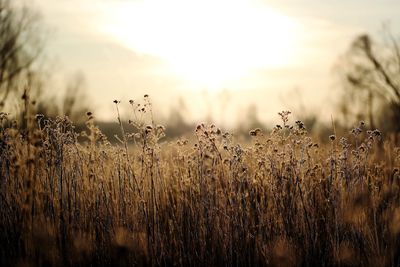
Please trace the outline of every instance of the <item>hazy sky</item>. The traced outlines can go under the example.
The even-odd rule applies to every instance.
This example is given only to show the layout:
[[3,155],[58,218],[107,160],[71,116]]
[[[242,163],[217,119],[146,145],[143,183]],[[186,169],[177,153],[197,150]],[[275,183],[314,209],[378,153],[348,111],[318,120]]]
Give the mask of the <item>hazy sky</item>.
[[147,92],[151,96],[158,116],[166,117],[170,107],[179,105],[179,96],[186,102],[186,113],[189,120],[200,120],[211,114],[217,122],[227,125],[244,118],[248,106],[256,105],[262,121],[270,121],[278,111],[289,108],[301,113],[302,105],[327,117],[333,111],[329,107],[335,100],[335,83],[332,69],[339,56],[344,53],[354,37],[365,32],[378,36],[384,22],[390,22],[393,33],[400,33],[400,0],[351,1],[283,0],[258,1],[230,0],[204,0],[200,1],[162,0],[139,1],[133,0],[35,0],[34,5],[42,15],[42,21],[49,33],[47,42],[48,56],[58,71],[53,80],[65,79],[78,70],[85,75],[87,84],[87,96],[95,111],[102,119],[115,117],[112,100],[119,99],[126,102],[130,99],[137,99]]

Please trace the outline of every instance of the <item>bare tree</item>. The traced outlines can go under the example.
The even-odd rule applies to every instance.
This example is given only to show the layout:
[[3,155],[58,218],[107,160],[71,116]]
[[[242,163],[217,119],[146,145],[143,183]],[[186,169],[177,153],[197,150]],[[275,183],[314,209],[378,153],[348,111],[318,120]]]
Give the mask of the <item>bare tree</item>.
[[44,33],[38,14],[22,0],[17,1],[13,0],[0,0],[0,108],[4,105],[7,99],[13,96],[21,96],[24,89],[27,89],[30,97],[36,104],[35,112],[46,114],[48,116],[54,116],[62,114],[78,121],[85,114],[86,106],[84,94],[85,80],[83,74],[78,73],[66,81],[66,91],[60,102],[57,96],[49,92],[50,87],[54,89],[50,76],[55,75],[54,71],[47,71],[49,62],[43,60],[44,44]]
[[0,0],[0,102],[3,106],[5,101],[14,91],[21,87],[21,82],[27,81],[32,73],[32,66],[37,60],[42,50],[42,40],[38,26],[38,15],[26,6],[21,4],[22,1]]
[[344,63],[339,68],[346,91],[345,98],[347,100],[342,102],[342,112],[348,112],[352,108],[356,107],[359,117],[363,117],[368,120],[371,127],[375,127],[379,118],[375,115],[379,109],[385,112],[385,116],[390,116],[390,119],[386,118],[386,125],[390,120],[392,130],[399,131],[400,107],[400,41],[388,30],[384,30],[385,42],[378,43],[373,41],[369,35],[365,34],[358,36],[351,45],[344,59]]

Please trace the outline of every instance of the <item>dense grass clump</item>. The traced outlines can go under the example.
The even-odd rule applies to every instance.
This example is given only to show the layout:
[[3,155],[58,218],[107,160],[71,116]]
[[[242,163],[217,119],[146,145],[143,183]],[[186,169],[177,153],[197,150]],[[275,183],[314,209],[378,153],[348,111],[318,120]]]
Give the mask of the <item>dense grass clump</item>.
[[28,112],[21,123],[10,121],[7,114],[1,113],[0,145],[0,266],[400,266],[400,153],[392,141],[383,141],[379,130],[367,130],[363,122],[345,137],[330,135],[327,144],[317,144],[307,133],[302,121],[290,122],[288,112],[280,112],[282,124],[278,125],[269,134],[256,129],[250,131],[251,141],[245,144],[236,143],[232,134],[222,131],[213,125],[200,124],[196,127],[193,140],[180,139],[175,143],[161,142],[165,129],[147,117],[151,110],[151,103],[147,100],[141,106],[132,101],[133,117],[130,123],[133,129],[125,129],[118,114],[118,119],[122,134],[119,138],[121,145],[112,145],[95,125],[93,116],[89,111],[86,131],[78,134],[67,117],[50,119],[38,114],[33,118]]

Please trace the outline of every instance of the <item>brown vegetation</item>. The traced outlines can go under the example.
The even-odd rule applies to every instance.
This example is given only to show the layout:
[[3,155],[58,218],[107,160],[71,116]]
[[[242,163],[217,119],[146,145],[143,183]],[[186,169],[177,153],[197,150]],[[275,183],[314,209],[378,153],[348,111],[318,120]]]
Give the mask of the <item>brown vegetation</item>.
[[[71,121],[66,116],[53,119],[31,114],[29,100],[26,96],[25,128],[21,128],[3,112],[0,118],[0,266],[349,266],[398,266],[400,262],[399,244],[400,230],[400,151],[390,140],[382,141],[379,130],[367,130],[363,122],[343,138],[332,134],[327,145],[319,145],[312,140],[301,121],[290,123],[289,112],[280,112],[282,124],[276,126],[270,134],[257,129],[250,131],[251,144],[237,144],[233,135],[222,131],[215,126],[200,124],[195,128],[195,143],[181,139],[174,143],[162,143],[165,128],[154,123],[151,118],[151,105],[147,95],[143,104],[130,101],[133,112],[129,130],[120,121],[122,146],[112,145],[96,127],[92,113],[88,112],[85,132],[77,134]],[[85,140],[78,143],[78,137]],[[119,100],[114,103],[119,108]]]

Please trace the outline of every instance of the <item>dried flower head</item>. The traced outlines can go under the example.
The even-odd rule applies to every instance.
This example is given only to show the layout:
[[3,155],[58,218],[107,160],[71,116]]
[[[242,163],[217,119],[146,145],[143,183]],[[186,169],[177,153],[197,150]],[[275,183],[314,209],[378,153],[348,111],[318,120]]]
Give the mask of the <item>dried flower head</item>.
[[39,120],[43,118],[45,116],[42,114],[37,114],[36,117],[37,120]]
[[304,130],[305,128],[305,126],[303,122],[299,120],[295,122],[300,130]]
[[363,130],[359,127],[355,127],[357,128],[354,128],[351,130],[351,134],[355,135],[353,136],[358,136],[362,131]]
[[381,137],[381,132],[377,129],[376,128],[373,132],[373,135],[376,137]]

